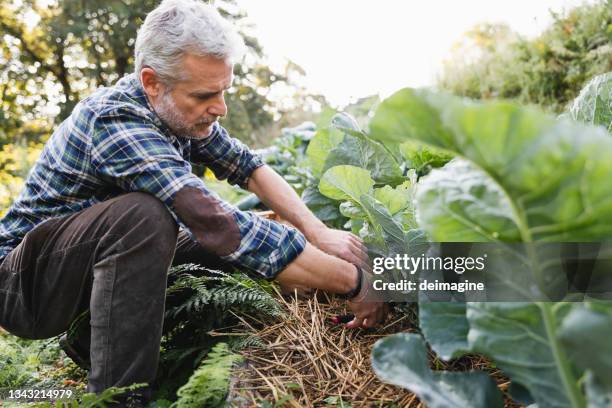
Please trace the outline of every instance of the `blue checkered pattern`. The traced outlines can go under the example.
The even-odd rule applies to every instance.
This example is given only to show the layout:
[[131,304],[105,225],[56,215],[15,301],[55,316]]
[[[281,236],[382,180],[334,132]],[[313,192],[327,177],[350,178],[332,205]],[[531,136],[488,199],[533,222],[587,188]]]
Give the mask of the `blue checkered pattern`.
[[[100,89],[77,105],[70,116],[54,132],[28,177],[23,190],[0,223],[0,260],[19,244],[27,232],[45,220],[70,214],[124,193],[138,191],[152,194],[165,204],[181,227],[189,231],[174,211],[172,205],[176,193],[184,187],[196,187],[206,195],[213,194],[201,179],[192,174],[190,162],[206,165],[220,179],[245,187],[252,172],[264,162],[239,141],[229,136],[225,129],[216,123],[210,136],[202,140],[191,140],[173,135],[163,124],[154,112],[134,74],[122,78],[114,87]],[[224,258],[246,271],[256,272],[266,278],[272,278],[304,250],[306,241],[303,235],[295,229],[259,217],[251,213],[240,211],[223,201],[222,206],[234,216],[241,233],[241,242],[236,251]]]

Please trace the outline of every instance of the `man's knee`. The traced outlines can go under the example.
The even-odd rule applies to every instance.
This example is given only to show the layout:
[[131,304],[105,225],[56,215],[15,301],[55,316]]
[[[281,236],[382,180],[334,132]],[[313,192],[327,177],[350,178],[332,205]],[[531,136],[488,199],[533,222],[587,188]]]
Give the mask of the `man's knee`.
[[153,255],[162,259],[168,258],[171,260],[175,250],[178,232],[178,226],[168,209],[160,200],[149,194],[136,192],[122,195],[112,200],[107,207],[107,215],[110,225],[107,231],[107,244],[112,245],[114,241],[120,239],[123,246],[144,248]]
[[172,218],[166,206],[157,198],[151,194],[139,192],[131,192],[118,196],[114,200],[113,208],[122,212],[125,213],[131,212],[132,213],[150,217],[161,218],[167,217]]
[[136,224],[142,227],[162,236],[170,236],[175,243],[178,232],[178,226],[166,206],[158,199],[152,195],[146,193],[136,192],[131,192],[118,197],[111,207],[112,211],[115,212],[119,220],[123,222],[127,222],[131,227]]

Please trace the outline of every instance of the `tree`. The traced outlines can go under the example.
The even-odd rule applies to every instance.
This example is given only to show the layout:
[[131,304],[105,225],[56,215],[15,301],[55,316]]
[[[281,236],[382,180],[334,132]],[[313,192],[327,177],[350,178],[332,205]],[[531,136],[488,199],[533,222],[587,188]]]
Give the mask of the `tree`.
[[[0,133],[0,143],[24,137],[34,140],[40,140],[51,131],[51,127],[66,118],[80,99],[99,86],[109,86],[124,75],[133,71],[133,50],[137,30],[148,12],[158,4],[158,0],[111,0],[103,2],[92,2],[84,0],[58,0],[45,5],[36,0],[0,0],[0,24],[3,34],[0,74],[2,101]],[[225,0],[215,2],[222,15],[243,27],[242,33],[249,50],[248,63],[237,65],[234,90],[228,95],[229,114],[223,123],[233,135],[249,142],[253,130],[272,123],[274,109],[266,95],[272,85],[286,80],[283,75],[273,72],[262,62],[262,49],[256,39],[244,31],[249,29],[242,22],[245,16],[237,7],[234,0]],[[23,125],[39,123],[35,130]]]

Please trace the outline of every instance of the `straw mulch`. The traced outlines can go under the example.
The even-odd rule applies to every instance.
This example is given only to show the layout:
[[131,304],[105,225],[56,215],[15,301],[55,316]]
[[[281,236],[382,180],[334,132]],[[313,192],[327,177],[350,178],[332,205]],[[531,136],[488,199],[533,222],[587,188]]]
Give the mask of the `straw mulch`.
[[[276,323],[265,323],[252,316],[238,316],[242,323],[232,334],[249,334],[258,336],[266,346],[265,348],[250,348],[243,351],[245,363],[235,371],[229,399],[231,406],[242,407],[261,406],[261,401],[268,401],[279,407],[318,407],[322,406],[381,407],[394,406],[411,408],[424,406],[413,393],[401,388],[380,382],[371,369],[370,356],[373,344],[382,337],[399,332],[417,332],[415,308],[408,311],[392,313],[385,324],[376,329],[347,329],[340,325],[332,325],[330,317],[347,313],[345,302],[329,298],[324,294],[307,299],[289,298],[280,298],[288,313],[286,318]],[[510,383],[481,356],[467,356],[447,364],[437,359],[431,352],[432,367],[454,371],[459,370],[483,369],[490,372],[503,392]],[[506,398],[506,408],[519,407]]]

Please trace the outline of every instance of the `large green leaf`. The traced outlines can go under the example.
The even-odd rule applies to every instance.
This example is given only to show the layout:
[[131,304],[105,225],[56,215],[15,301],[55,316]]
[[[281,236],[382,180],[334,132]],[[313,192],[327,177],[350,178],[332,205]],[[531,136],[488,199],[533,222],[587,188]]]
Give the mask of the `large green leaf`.
[[[444,358],[456,357],[465,351],[473,350],[488,355],[519,384],[523,384],[541,406],[582,406],[582,398],[577,386],[578,376],[573,374],[572,365],[579,366],[588,343],[579,341],[574,347],[562,349],[555,334],[559,328],[554,314],[546,311],[550,306],[546,304],[526,304],[507,309],[504,304],[468,304],[473,313],[467,315],[467,319],[461,314],[465,304],[434,303],[420,300],[419,304],[421,329],[434,350]],[[419,212],[427,215],[421,218],[428,221],[421,224],[430,234],[442,240],[446,237],[459,241],[464,234],[464,241],[486,240],[481,233],[503,224],[504,212],[500,212],[497,218],[477,210],[489,200],[490,209],[504,208],[502,204],[496,202],[500,197],[495,190],[476,189],[486,194],[474,203],[480,204],[468,211],[469,205],[461,202],[473,203],[461,171],[457,171],[454,162],[440,171],[432,173],[431,177],[443,177],[444,184],[424,182],[425,191],[436,199],[432,201],[418,200]],[[537,296],[533,266],[521,262],[521,256],[511,251],[489,254],[490,279],[503,280],[505,294],[515,287],[517,295],[527,298],[531,295]],[[567,288],[566,276],[554,268],[544,268],[545,284],[541,291],[553,291],[558,287]],[[507,237],[507,234],[489,234],[483,235],[490,240]],[[473,312],[489,306],[493,308],[481,317]],[[463,343],[468,327],[470,340],[468,348]],[[482,176],[479,180],[487,182],[487,177]],[[529,335],[539,331],[539,337]],[[471,168],[475,172],[482,173],[479,169]],[[545,250],[538,250],[537,254],[543,254]],[[570,350],[575,350],[576,355],[571,355]],[[462,166],[469,171],[471,166]]]
[[301,196],[303,202],[319,219],[331,225],[338,227],[346,220],[340,213],[338,209],[338,202],[323,195],[319,192],[317,185],[311,185],[304,190]]
[[612,72],[600,75],[592,79],[581,91],[579,95],[573,102],[569,110],[569,115],[575,120],[603,126],[610,132],[612,132]]
[[509,216],[515,219],[523,241],[545,240],[554,242],[569,241],[590,241],[612,236],[612,201],[612,184],[608,179],[612,172],[612,138],[601,128],[565,121],[559,121],[533,108],[526,108],[507,102],[492,102],[484,104],[464,102],[459,98],[424,91],[402,90],[382,103],[371,124],[372,133],[380,138],[388,137],[393,140],[412,138],[452,152],[471,161],[499,185],[499,189],[508,197],[512,210]]
[[369,170],[373,179],[378,184],[387,184],[394,185],[403,182],[402,171],[398,164],[390,153],[388,153],[384,147],[362,135],[352,135],[346,134],[342,142],[330,151],[323,167],[323,171],[335,166],[342,165],[351,165]]
[[606,303],[607,313],[587,307],[575,307],[562,321],[558,335],[569,356],[573,359],[580,368],[592,370],[599,382],[607,387],[608,391],[612,391],[612,305]]
[[372,190],[374,184],[369,171],[361,168],[349,165],[342,165],[331,168],[325,172],[321,178],[319,185],[319,189],[322,194],[335,200],[351,200],[357,203],[360,201],[360,197],[365,194],[369,194]]
[[320,177],[324,170],[325,161],[331,150],[343,140],[344,135],[339,131],[332,129],[322,129],[317,131],[314,137],[310,141],[306,151],[306,155],[310,163],[310,167],[314,176],[316,177]]
[[459,357],[469,351],[467,337],[469,329],[469,325],[466,316],[466,304],[463,302],[445,302],[435,301],[428,299],[427,300],[420,298],[419,305],[419,317],[421,330],[432,348],[442,359],[447,360]]
[[434,372],[429,367],[425,345],[421,337],[415,334],[398,333],[380,340],[375,344],[372,354],[372,365],[377,376],[385,382],[410,389],[430,408],[494,408],[503,406],[501,394],[490,377],[484,372],[459,373],[455,372]]
[[[443,145],[452,145],[453,138],[449,131],[445,129],[440,121],[440,114],[433,105],[440,106],[446,104],[448,98],[440,94],[409,89],[403,89],[383,101],[377,110],[375,115],[370,123],[370,136],[388,146],[393,146],[399,150],[399,145],[411,139],[424,139],[425,141],[439,137],[447,142]],[[428,103],[423,103],[420,97],[428,99]],[[417,133],[421,137],[415,137]]]
[[500,240],[511,241],[520,241],[520,233],[517,225],[519,220],[514,216],[511,203],[499,185],[484,172],[465,160],[456,159],[439,170],[434,170],[419,183],[416,198],[418,204],[417,215],[419,224],[435,242],[483,242]]
[[540,407],[583,407],[585,402],[578,386],[578,378],[565,351],[555,337],[558,327],[556,323],[566,311],[548,304],[509,302],[484,303],[470,302],[467,306],[467,315],[470,328],[468,336],[470,349],[488,356],[515,381],[527,388]]
[[[447,95],[424,91],[402,90],[382,103],[370,126],[374,138],[398,144],[411,139],[445,150],[463,158],[432,172],[419,183],[417,194],[417,214],[420,225],[431,238],[438,241],[502,241],[547,242],[598,241],[612,238],[612,139],[602,128],[554,118],[535,109],[506,102],[475,103]],[[467,303],[468,349],[488,355],[515,383],[525,387],[540,407],[584,407],[609,396],[603,374],[609,372],[607,359],[598,363],[579,357],[588,355],[587,348],[595,349],[592,342],[578,342],[570,347],[561,333],[568,331],[565,319],[574,315],[581,305],[568,303],[471,303]],[[538,259],[538,251],[534,251],[525,264],[515,263],[516,273],[508,269],[514,254],[512,250],[499,259],[498,277],[518,275],[540,269],[544,258]],[[441,330],[447,322],[442,318],[425,314],[423,325],[432,325],[428,338],[433,344],[442,340]],[[593,376],[593,381],[586,393],[580,382],[581,377]],[[603,325],[593,323],[593,329],[602,330]]]

